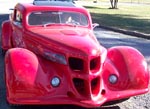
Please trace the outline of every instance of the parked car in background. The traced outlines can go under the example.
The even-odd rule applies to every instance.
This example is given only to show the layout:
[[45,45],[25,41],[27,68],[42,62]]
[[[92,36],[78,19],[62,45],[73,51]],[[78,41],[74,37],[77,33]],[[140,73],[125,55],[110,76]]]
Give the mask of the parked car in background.
[[137,49],[127,46],[117,46],[107,49],[100,44],[96,38],[93,31],[95,24],[92,24],[90,13],[84,8],[72,2],[66,2],[65,4],[61,1],[37,1],[31,4],[19,3],[15,6],[13,13],[10,16],[9,20],[3,22],[2,27],[1,45],[3,51],[6,52],[5,57],[5,77],[7,94],[6,95],[8,103],[15,105],[18,104],[24,105],[32,104],[36,105],[67,104],[71,104],[86,107],[98,107],[108,102],[129,98],[138,95],[143,94],[148,92],[149,74],[146,61],[143,55]]

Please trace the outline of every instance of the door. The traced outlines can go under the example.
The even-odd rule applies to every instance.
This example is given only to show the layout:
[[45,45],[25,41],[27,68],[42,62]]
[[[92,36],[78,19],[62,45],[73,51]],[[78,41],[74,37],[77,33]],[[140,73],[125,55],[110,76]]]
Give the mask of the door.
[[23,19],[22,14],[19,10],[15,9],[14,12],[14,17],[12,25],[13,29],[12,27],[13,31],[12,36],[12,43],[13,47],[24,47],[23,39],[24,29],[22,23],[23,25],[22,21],[23,21],[22,17]]

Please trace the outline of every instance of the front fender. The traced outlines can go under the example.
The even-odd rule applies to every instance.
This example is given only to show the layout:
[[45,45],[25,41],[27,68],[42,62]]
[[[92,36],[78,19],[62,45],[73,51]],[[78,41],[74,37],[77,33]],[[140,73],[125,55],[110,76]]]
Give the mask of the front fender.
[[[118,82],[115,84],[109,84],[108,87],[112,90],[122,90],[139,89],[144,89],[148,88],[149,80],[149,74],[147,66],[147,63],[143,55],[136,49],[131,47],[123,46],[116,46],[118,47],[113,47],[109,49],[108,48],[108,52],[107,56],[109,64],[105,66],[106,68],[104,69],[108,69],[108,68],[107,66],[111,64],[115,70],[112,71],[108,70],[109,74],[113,74],[113,73],[117,75],[118,77]],[[114,73],[115,72],[117,73]]]
[[11,38],[12,30],[11,25],[9,20],[5,21],[2,23],[2,34],[1,39],[2,49],[5,50],[9,50],[7,49],[12,48]]
[[[7,100],[10,104],[15,104],[17,103],[16,99],[19,98],[17,99],[24,97],[35,97],[39,94],[44,93],[41,91],[39,91],[40,89],[40,87],[38,91],[37,89],[36,87],[38,87],[37,85],[37,81],[36,81],[38,77],[45,77],[44,73],[40,73],[39,75],[39,72],[41,72],[41,68],[39,64],[38,59],[36,55],[30,51],[26,49],[20,48],[12,48],[7,51],[5,57],[5,80],[6,84]],[[39,83],[42,87],[42,85],[46,80],[44,79],[38,82],[38,85],[39,85]]]
[[11,82],[17,83],[15,82],[20,82],[24,83],[28,85],[33,85],[36,77],[36,74],[38,70],[38,60],[35,54],[34,54],[30,51],[25,49],[19,48],[16,48],[12,49],[8,50],[8,51],[5,58],[6,74],[6,82],[13,81]]

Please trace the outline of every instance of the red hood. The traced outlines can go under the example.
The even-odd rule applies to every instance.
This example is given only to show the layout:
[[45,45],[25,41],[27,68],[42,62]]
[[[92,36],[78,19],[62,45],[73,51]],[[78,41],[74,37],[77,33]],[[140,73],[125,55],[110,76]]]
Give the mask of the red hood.
[[89,54],[89,53],[93,52],[93,50],[99,51],[100,47],[99,48],[99,43],[96,39],[93,33],[93,32],[88,29],[84,28],[77,28],[79,27],[71,29],[70,28],[68,29],[47,29],[49,28],[42,29],[44,28],[40,29],[32,29],[32,33],[33,32],[42,36],[46,38],[62,44],[64,44],[70,47],[79,49],[84,52]]

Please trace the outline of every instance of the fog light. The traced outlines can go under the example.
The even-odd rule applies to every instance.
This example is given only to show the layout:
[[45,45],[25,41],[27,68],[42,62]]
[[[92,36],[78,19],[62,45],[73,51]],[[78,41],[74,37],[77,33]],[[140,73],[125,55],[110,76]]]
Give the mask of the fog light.
[[60,79],[57,77],[53,77],[51,81],[51,85],[54,87],[55,87],[59,86],[60,82]]
[[109,76],[109,81],[111,84],[115,84],[118,80],[117,76],[113,74]]

